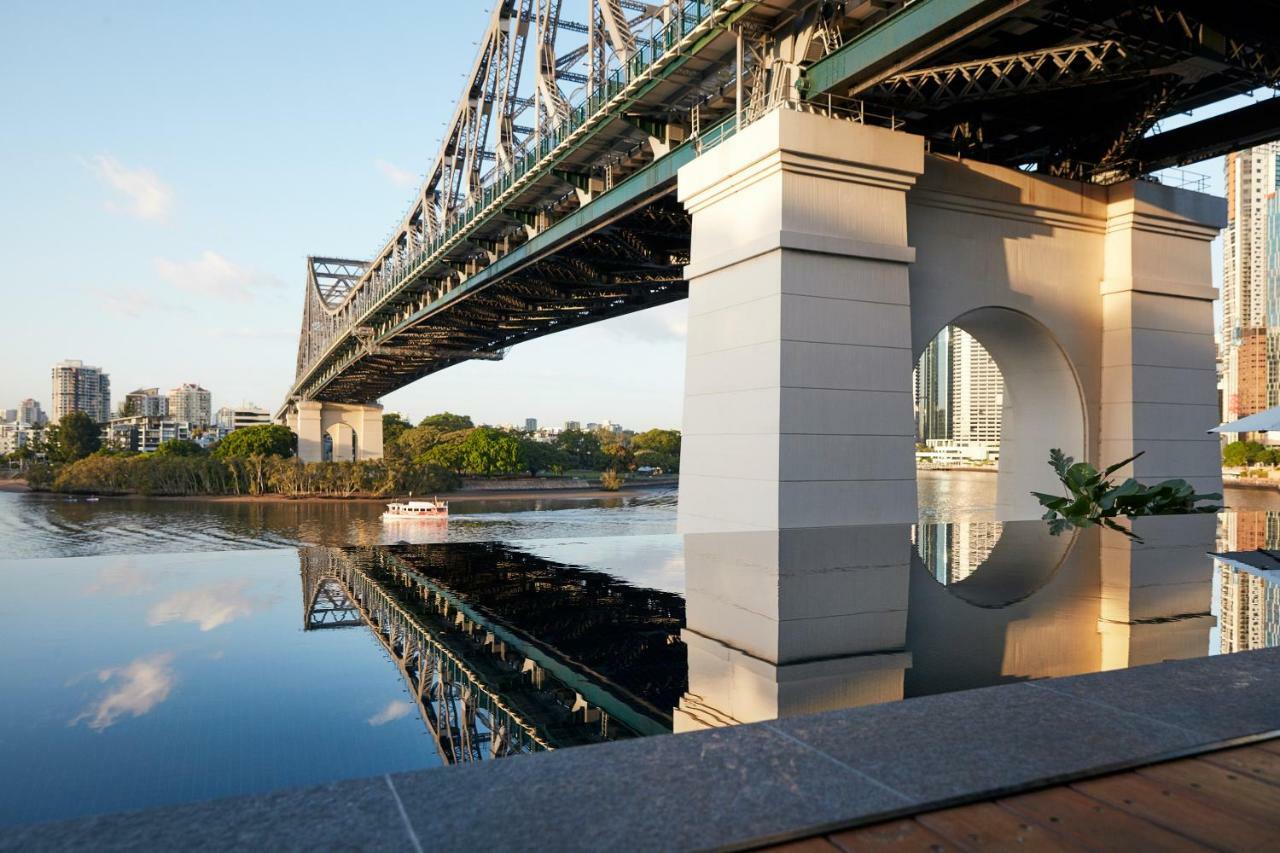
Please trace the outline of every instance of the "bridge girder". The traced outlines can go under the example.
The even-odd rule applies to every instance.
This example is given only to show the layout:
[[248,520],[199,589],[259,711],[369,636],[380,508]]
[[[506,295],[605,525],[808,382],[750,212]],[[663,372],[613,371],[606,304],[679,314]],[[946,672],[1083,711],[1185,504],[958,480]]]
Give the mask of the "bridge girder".
[[[808,108],[887,118],[889,125],[925,136],[937,151],[1104,183],[1142,175],[1150,163],[1184,162],[1186,150],[1218,151],[1262,138],[1256,122],[1218,122],[1192,137],[1158,134],[1161,119],[1275,82],[1280,76],[1280,0],[1235,4],[1194,0],[866,0],[837,4],[781,0],[710,0],[702,4],[577,0],[572,17],[563,17],[562,0],[503,0],[497,4],[444,140],[414,205],[353,286],[341,285],[306,309],[293,397],[363,403],[476,353],[494,353],[527,339],[684,296],[680,267],[688,251],[687,216],[670,198],[677,164],[733,128],[781,102],[804,96]],[[577,293],[586,285],[635,288],[624,296]],[[412,353],[430,340],[450,351],[448,358]],[[526,42],[537,57],[529,74],[521,72]],[[372,328],[371,340],[359,341],[353,329]],[[1164,145],[1150,157],[1152,130]],[[571,87],[581,82],[587,97],[581,104]]]

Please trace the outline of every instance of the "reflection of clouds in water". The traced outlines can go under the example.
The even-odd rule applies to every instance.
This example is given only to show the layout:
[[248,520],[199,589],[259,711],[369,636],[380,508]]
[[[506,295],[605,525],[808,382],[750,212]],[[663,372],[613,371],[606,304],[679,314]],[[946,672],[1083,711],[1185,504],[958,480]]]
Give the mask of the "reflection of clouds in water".
[[84,595],[109,595],[113,597],[125,597],[147,592],[155,586],[155,574],[139,568],[133,560],[126,558],[113,561],[99,571],[93,583],[83,589]]
[[175,621],[188,622],[198,624],[201,631],[206,632],[245,616],[264,606],[265,602],[261,600],[256,601],[247,594],[248,580],[241,579],[178,592],[155,604],[148,610],[147,619],[148,625],[155,626]]
[[103,669],[98,674],[98,680],[103,683],[113,683],[113,689],[71,721],[70,726],[87,719],[89,728],[100,732],[116,723],[122,715],[143,716],[168,698],[177,678],[172,666],[173,653],[158,653],[136,659],[124,667]]
[[406,716],[414,709],[407,701],[399,700],[392,700],[380,711],[368,719],[368,724],[375,727],[383,725]]
[[636,586],[683,594],[685,564],[681,537],[671,534],[622,536],[620,537],[589,537],[573,540],[527,540],[509,543],[515,547],[545,559],[606,573]]

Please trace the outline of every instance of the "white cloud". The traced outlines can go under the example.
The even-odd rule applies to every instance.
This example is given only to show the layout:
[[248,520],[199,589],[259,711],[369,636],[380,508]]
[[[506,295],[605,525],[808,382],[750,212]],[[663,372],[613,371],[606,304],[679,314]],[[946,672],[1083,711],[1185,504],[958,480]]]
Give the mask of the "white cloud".
[[419,185],[419,177],[398,167],[387,161],[379,159],[375,161],[375,166],[380,173],[394,185],[402,187],[413,187]]
[[155,604],[148,610],[147,619],[150,626],[156,626],[176,621],[197,624],[201,632],[206,632],[251,614],[265,605],[264,601],[252,599],[246,592],[247,580],[238,580],[180,591]]
[[152,573],[143,570],[126,557],[106,566],[99,571],[95,581],[84,589],[84,594],[93,596],[106,595],[113,597],[128,597],[150,591],[155,585],[155,578]]
[[155,258],[154,264],[157,275],[163,280],[181,290],[207,296],[232,298],[242,301],[249,301],[256,291],[277,288],[280,283],[274,279],[240,266],[212,250],[205,250],[197,260],[178,262],[163,258]]
[[380,711],[368,719],[368,725],[376,727],[406,716],[414,709],[407,701],[399,700],[392,700]]
[[173,195],[171,188],[152,172],[146,169],[130,169],[112,157],[97,154],[88,164],[101,180],[114,191],[122,203],[110,200],[106,205],[108,210],[117,211],[121,210],[145,220],[161,220],[167,217],[172,207]]
[[118,289],[99,289],[94,292],[103,309],[112,314],[128,317],[137,317],[157,311],[172,311],[179,310],[179,306],[171,304],[157,298],[152,294],[140,288],[122,288]]
[[168,698],[176,681],[176,674],[171,666],[173,657],[172,653],[161,653],[136,659],[124,667],[103,669],[98,674],[98,680],[103,683],[113,682],[114,688],[71,721],[69,725],[75,725],[86,719],[88,727],[96,731],[102,731],[118,722],[120,717],[126,714],[135,717],[145,715]]

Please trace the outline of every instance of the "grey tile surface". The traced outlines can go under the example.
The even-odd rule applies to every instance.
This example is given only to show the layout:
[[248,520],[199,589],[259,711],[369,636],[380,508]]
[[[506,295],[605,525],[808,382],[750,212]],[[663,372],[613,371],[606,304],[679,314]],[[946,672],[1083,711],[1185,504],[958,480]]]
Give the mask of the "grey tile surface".
[[479,771],[423,772],[392,777],[425,850],[663,850],[705,848],[825,824],[851,814],[875,814],[906,805],[907,800],[763,726],[745,726],[683,735],[665,736],[499,761]]
[[1000,791],[1039,780],[1113,767],[1122,762],[1156,757],[1190,747],[1206,739],[1183,729],[1024,684],[1016,684],[915,699],[909,701],[782,720],[770,724],[922,803],[935,803],[970,794]]
[[134,851],[167,850],[201,851],[360,850],[415,851],[385,776],[262,795],[230,798],[179,806],[0,830],[0,851]]
[[1192,730],[1212,739],[1227,739],[1280,729],[1280,649],[1263,649],[1088,675],[1040,681],[1034,686],[1047,692],[1103,704]]

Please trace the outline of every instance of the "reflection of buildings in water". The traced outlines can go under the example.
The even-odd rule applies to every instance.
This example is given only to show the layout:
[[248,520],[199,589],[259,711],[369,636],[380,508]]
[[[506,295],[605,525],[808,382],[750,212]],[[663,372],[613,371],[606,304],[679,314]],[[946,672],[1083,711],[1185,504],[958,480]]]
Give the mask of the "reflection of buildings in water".
[[917,525],[912,531],[918,553],[927,570],[942,584],[958,583],[968,577],[987,560],[1001,536],[1004,524],[994,521],[974,521]]
[[1216,612],[1220,627],[1220,652],[1227,653],[1280,645],[1280,560],[1269,553],[1280,549],[1280,511],[1240,511],[1223,512],[1220,520],[1218,548],[1220,558],[1215,560]]
[[[496,543],[468,543],[429,548],[405,546],[365,549],[306,548],[301,550],[305,630],[366,625],[397,666],[445,764],[467,763],[506,755],[669,731],[669,717],[643,695],[650,692],[668,708],[683,685],[662,682],[683,675],[682,649],[674,639],[683,617],[679,596],[629,587],[604,574],[559,565]],[[564,619],[565,608],[572,608],[578,619]]]

